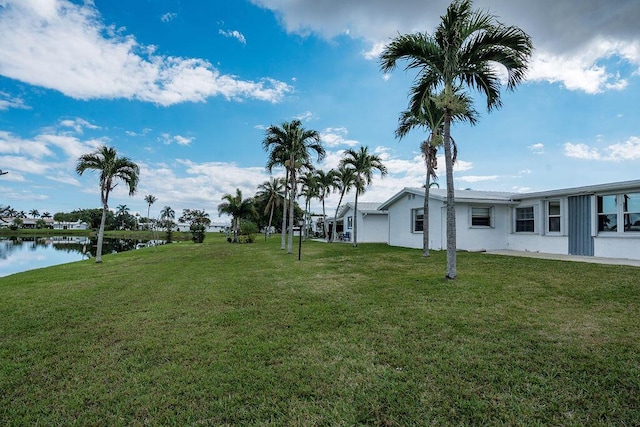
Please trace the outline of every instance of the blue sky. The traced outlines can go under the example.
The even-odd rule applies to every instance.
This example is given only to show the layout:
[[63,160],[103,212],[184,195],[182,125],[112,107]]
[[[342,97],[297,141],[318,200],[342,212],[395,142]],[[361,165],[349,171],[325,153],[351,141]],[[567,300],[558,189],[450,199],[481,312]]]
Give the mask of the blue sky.
[[[386,0],[224,0],[220,1],[126,0],[65,1],[61,0],[0,0],[0,169],[10,172],[0,178],[0,205],[26,211],[56,212],[100,206],[97,175],[88,173],[80,177],[73,172],[78,157],[106,143],[141,166],[141,177],[137,195],[129,197],[120,185],[109,199],[112,209],[121,203],[146,215],[145,194],[154,194],[158,200],[151,210],[154,217],[167,204],[179,213],[185,208],[204,209],[215,219],[222,195],[240,188],[246,197],[255,194],[256,186],[269,178],[264,168],[267,156],[261,145],[266,127],[296,118],[321,133],[328,156],[318,167],[327,170],[337,166],[343,149],[365,145],[380,155],[391,173],[382,180],[378,175],[361,200],[382,202],[406,186],[421,187],[425,170],[418,151],[423,135],[416,131],[399,142],[394,136],[398,115],[406,107],[408,91],[414,76],[401,67],[386,76],[380,72],[377,56],[386,42],[399,33],[434,30],[447,1]],[[513,92],[503,92],[504,107],[488,114],[481,96],[474,94],[481,117],[477,126],[456,125],[452,131],[460,149],[455,173],[456,188],[522,192],[640,179],[640,136],[638,99],[640,94],[640,3],[634,0],[542,0],[538,1],[476,0],[475,7],[488,9],[506,23],[520,26],[531,35],[535,48],[527,81]],[[327,200],[328,209],[336,206],[337,195]],[[444,184],[444,163],[438,169]]]

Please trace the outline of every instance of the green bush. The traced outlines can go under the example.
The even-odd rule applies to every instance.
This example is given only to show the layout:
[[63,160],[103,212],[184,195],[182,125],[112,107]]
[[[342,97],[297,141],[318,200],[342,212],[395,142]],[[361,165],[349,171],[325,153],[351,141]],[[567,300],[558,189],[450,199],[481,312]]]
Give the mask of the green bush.
[[203,243],[205,236],[205,226],[202,224],[195,223],[190,226],[190,230],[192,234],[192,239],[194,243]]

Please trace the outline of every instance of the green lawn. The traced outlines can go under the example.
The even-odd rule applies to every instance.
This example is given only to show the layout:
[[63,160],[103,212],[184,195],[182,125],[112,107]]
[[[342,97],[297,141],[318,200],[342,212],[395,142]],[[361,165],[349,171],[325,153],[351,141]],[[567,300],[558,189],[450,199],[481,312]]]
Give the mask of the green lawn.
[[444,281],[445,253],[435,252],[425,260],[419,251],[375,245],[304,243],[302,261],[279,250],[280,237],[247,245],[227,244],[222,235],[210,233],[202,246],[187,242],[105,256],[103,264],[85,261],[0,278],[0,425],[406,425],[480,424],[535,425],[638,425],[640,421],[640,268],[459,253],[457,281]]

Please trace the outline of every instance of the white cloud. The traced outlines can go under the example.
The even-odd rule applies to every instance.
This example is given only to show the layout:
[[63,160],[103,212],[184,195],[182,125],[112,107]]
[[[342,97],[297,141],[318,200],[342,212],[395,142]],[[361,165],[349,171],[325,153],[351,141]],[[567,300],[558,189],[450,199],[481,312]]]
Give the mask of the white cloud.
[[535,154],[544,154],[544,144],[540,143],[535,143],[537,144],[533,144],[527,147],[528,148]]
[[348,131],[345,127],[337,127],[335,128],[327,128],[320,133],[321,139],[326,146],[331,147],[343,146],[345,145],[351,147],[358,145],[359,141],[347,139]]
[[297,119],[304,122],[305,121],[310,121],[314,116],[312,112],[308,111],[305,112],[297,116],[294,116],[294,119]]
[[196,138],[192,137],[186,137],[179,135],[171,135],[167,133],[162,133],[158,138],[159,141],[164,143],[164,144],[168,145],[174,142],[180,145],[186,146],[191,144],[191,142]]
[[640,137],[631,136],[627,141],[612,144],[602,147],[591,147],[583,143],[564,143],[564,154],[568,157],[590,160],[612,161],[615,162],[640,159]]
[[230,38],[234,38],[240,42],[241,44],[246,45],[246,40],[245,36],[241,33],[239,31],[235,30],[228,31],[220,29],[219,34],[224,36],[225,37]]
[[24,100],[18,97],[14,97],[7,93],[0,91],[0,111],[7,110],[11,108],[24,109],[32,109],[25,104]]
[[500,178],[500,176],[499,175],[495,175],[481,176],[477,175],[475,176],[470,175],[466,176],[456,177],[456,181],[471,183],[494,181]]
[[169,22],[176,18],[177,16],[177,14],[176,13],[168,12],[164,14],[160,18],[162,22]]
[[80,118],[74,119],[64,119],[59,122],[60,126],[64,127],[71,128],[78,134],[82,134],[84,128],[95,130],[96,129],[100,129],[100,127]]
[[125,35],[114,27],[105,25],[91,1],[78,5],[66,0],[5,0],[5,6],[0,11],[0,74],[23,82],[56,90],[76,99],[108,99],[119,98],[134,99],[166,106],[183,102],[201,102],[212,96],[221,96],[229,100],[250,99],[277,102],[293,89],[288,84],[266,77],[256,81],[243,81],[234,76],[222,74],[206,60],[154,54],[155,47],[140,45],[132,35]]

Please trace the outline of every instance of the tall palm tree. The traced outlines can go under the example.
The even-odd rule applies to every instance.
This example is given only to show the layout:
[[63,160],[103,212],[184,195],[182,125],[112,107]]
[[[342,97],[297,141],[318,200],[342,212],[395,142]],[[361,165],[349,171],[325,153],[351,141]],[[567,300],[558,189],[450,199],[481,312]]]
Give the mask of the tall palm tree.
[[333,242],[335,240],[337,232],[337,218],[341,204],[345,194],[346,194],[352,189],[354,185],[354,181],[355,177],[354,170],[343,165],[340,165],[336,171],[335,169],[335,173],[338,179],[337,191],[340,192],[340,196],[338,204],[336,207],[333,223],[332,232],[330,238],[330,242]]
[[45,211],[41,216],[43,218],[47,219],[52,217],[52,215],[48,212]]
[[297,173],[300,168],[311,163],[311,152],[316,152],[318,162],[325,157],[325,151],[321,143],[319,133],[314,130],[308,130],[303,127],[301,121],[296,119],[290,122],[284,122],[279,126],[273,125],[268,128],[263,143],[263,148],[270,152],[267,164],[268,169],[276,165],[284,166],[288,171],[289,213],[287,254],[293,253],[293,234],[294,202],[296,198],[297,178]]
[[378,170],[384,177],[387,173],[387,168],[383,165],[379,156],[368,152],[368,147],[361,146],[359,150],[350,149],[345,152],[340,164],[353,169],[354,175],[354,187],[356,188],[355,201],[355,212],[353,226],[353,246],[357,248],[357,227],[358,195],[364,193],[367,186],[371,184],[374,170]]
[[148,195],[146,195],[144,199],[145,201],[148,205],[147,226],[147,229],[149,229],[150,215],[150,209],[151,205],[155,203],[157,200],[158,199],[154,196],[150,194]]
[[29,211],[29,215],[31,215],[34,219],[39,216],[39,211],[37,209],[33,209]]
[[[429,257],[429,199],[431,184],[431,179],[437,180],[437,150],[443,143],[444,112],[431,97],[421,102],[416,95],[411,100],[409,109],[400,114],[398,127],[395,132],[396,138],[403,139],[414,127],[423,127],[428,133],[427,139],[421,143],[421,151],[424,158],[426,167],[425,190],[423,209],[423,257]],[[465,109],[454,116],[454,120],[467,121],[475,125],[477,113],[474,109],[469,98],[464,94],[459,94],[460,100],[467,105]],[[453,163],[455,164],[457,156],[457,148],[455,141],[451,138],[453,150]]]
[[315,179],[318,191],[318,197],[322,203],[323,225],[323,236],[328,239],[326,219],[325,202],[326,197],[339,188],[340,182],[339,176],[335,170],[330,170],[329,173],[319,169],[315,171]]
[[399,35],[386,46],[380,57],[381,71],[388,72],[394,69],[398,61],[407,60],[406,69],[418,69],[417,84],[411,89],[418,99],[425,100],[431,97],[444,111],[443,134],[446,167],[447,195],[447,266],[446,277],[453,280],[457,277],[456,254],[456,234],[453,171],[453,160],[450,133],[452,119],[463,107],[457,94],[464,89],[473,89],[486,96],[488,111],[501,106],[500,89],[501,85],[500,76],[495,67],[500,64],[507,70],[507,88],[511,90],[524,80],[528,62],[533,48],[530,37],[517,26],[507,26],[499,22],[495,16],[480,10],[472,10],[472,0],[454,0],[447,9],[433,35],[422,33]]
[[101,193],[102,211],[102,216],[99,229],[97,246],[96,263],[102,263],[102,247],[105,222],[108,209],[108,200],[110,193],[115,187],[118,181],[124,182],[128,187],[130,196],[134,195],[136,191],[139,178],[139,166],[126,157],[119,157],[115,149],[111,147],[103,146],[91,153],[80,156],[76,167],[76,171],[80,176],[87,170],[94,170],[100,172],[99,184]]
[[237,243],[240,230],[240,222],[242,218],[249,216],[256,216],[255,208],[253,205],[252,199],[243,199],[241,190],[236,188],[236,194],[234,195],[228,193],[222,196],[223,203],[218,204],[219,215],[224,214],[230,215],[232,217],[234,234],[233,241]]
[[269,220],[267,229],[265,233],[265,240],[269,236],[274,212],[275,208],[279,207],[283,200],[285,183],[282,178],[275,178],[271,177],[271,178],[258,186],[258,191],[256,195],[259,199],[266,201],[264,213],[265,215],[269,212]]

